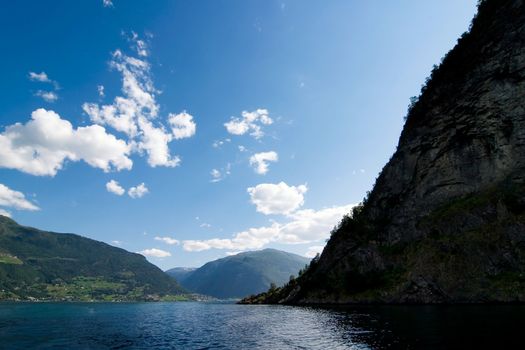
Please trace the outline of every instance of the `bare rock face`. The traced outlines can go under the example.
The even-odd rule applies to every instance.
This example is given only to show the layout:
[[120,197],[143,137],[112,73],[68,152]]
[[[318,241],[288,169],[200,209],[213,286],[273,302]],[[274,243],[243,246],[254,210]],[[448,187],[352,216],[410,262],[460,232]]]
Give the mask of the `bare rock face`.
[[370,216],[375,219],[387,219],[390,223],[384,238],[390,241],[416,239],[422,232],[414,228],[407,234],[406,225],[415,223],[422,217],[454,198],[484,190],[488,187],[506,180],[523,183],[525,160],[525,36],[525,10],[523,1],[512,1],[488,1],[483,3],[470,33],[461,38],[456,48],[447,55],[441,67],[433,72],[432,77],[419,100],[411,111],[399,142],[398,149],[383,171],[370,198]]
[[258,302],[313,303],[359,303],[372,302],[405,303],[480,302],[525,302],[525,0],[488,0],[480,3],[470,31],[460,38],[456,47],[445,56],[441,65],[434,69],[418,100],[411,107],[396,151],[379,176],[372,191],[361,207],[344,219],[332,236],[319,260],[314,262],[305,274],[265,300],[259,297]]

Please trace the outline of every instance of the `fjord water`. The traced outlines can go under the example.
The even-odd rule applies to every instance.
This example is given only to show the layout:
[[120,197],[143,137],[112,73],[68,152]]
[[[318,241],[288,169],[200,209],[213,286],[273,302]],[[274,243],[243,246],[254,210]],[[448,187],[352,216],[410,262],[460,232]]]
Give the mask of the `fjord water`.
[[506,348],[515,341],[520,340],[525,318],[525,306],[365,306],[342,308],[323,308],[253,305],[239,305],[228,303],[210,303],[182,302],[171,303],[0,303],[0,349],[7,349],[256,349],[412,349],[475,348]]

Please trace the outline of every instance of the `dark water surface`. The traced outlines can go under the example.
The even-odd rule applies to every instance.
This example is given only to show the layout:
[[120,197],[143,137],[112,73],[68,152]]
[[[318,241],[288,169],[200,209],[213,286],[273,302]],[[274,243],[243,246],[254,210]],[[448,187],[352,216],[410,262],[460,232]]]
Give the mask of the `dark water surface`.
[[365,306],[341,308],[317,308],[278,306],[252,306],[218,303],[179,302],[172,303],[0,303],[0,349],[230,349],[452,349],[491,348],[496,349],[525,348],[525,306]]

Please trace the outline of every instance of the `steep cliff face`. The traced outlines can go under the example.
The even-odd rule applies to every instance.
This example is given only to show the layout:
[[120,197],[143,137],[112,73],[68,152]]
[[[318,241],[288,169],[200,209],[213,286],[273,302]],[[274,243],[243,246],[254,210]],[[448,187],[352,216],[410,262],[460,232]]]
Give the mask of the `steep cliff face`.
[[481,2],[470,31],[460,38],[456,47],[445,56],[441,65],[434,69],[418,100],[411,106],[396,152],[380,174],[372,191],[362,206],[341,222],[318,261],[313,263],[307,273],[280,291],[256,300],[268,302],[303,303],[392,302],[500,302],[525,301],[525,0],[488,0]]

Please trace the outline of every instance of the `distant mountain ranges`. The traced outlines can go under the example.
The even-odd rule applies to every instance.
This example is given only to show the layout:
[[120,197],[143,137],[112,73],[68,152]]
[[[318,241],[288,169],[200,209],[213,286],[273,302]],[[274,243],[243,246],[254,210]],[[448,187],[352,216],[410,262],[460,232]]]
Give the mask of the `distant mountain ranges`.
[[207,299],[202,294],[218,298],[240,298],[266,290],[273,284],[280,286],[289,281],[291,275],[295,275],[309,263],[309,259],[301,256],[272,249],[243,253],[210,262],[199,268],[174,268],[165,273],[154,265],[148,262],[144,256],[97,241],[74,234],[48,232],[20,225],[10,218],[0,215],[0,300],[81,301],[153,301],[200,300]]
[[182,286],[190,291],[219,298],[239,298],[265,291],[273,284],[277,286],[282,286],[290,280],[290,276],[294,276],[309,263],[310,259],[294,254],[272,249],[240,253],[210,262],[197,269],[178,267],[165,272],[174,277]]
[[175,267],[177,268],[173,268],[166,271],[167,274],[176,279],[179,284],[182,284],[186,278],[190,276],[197,268],[189,267]]

